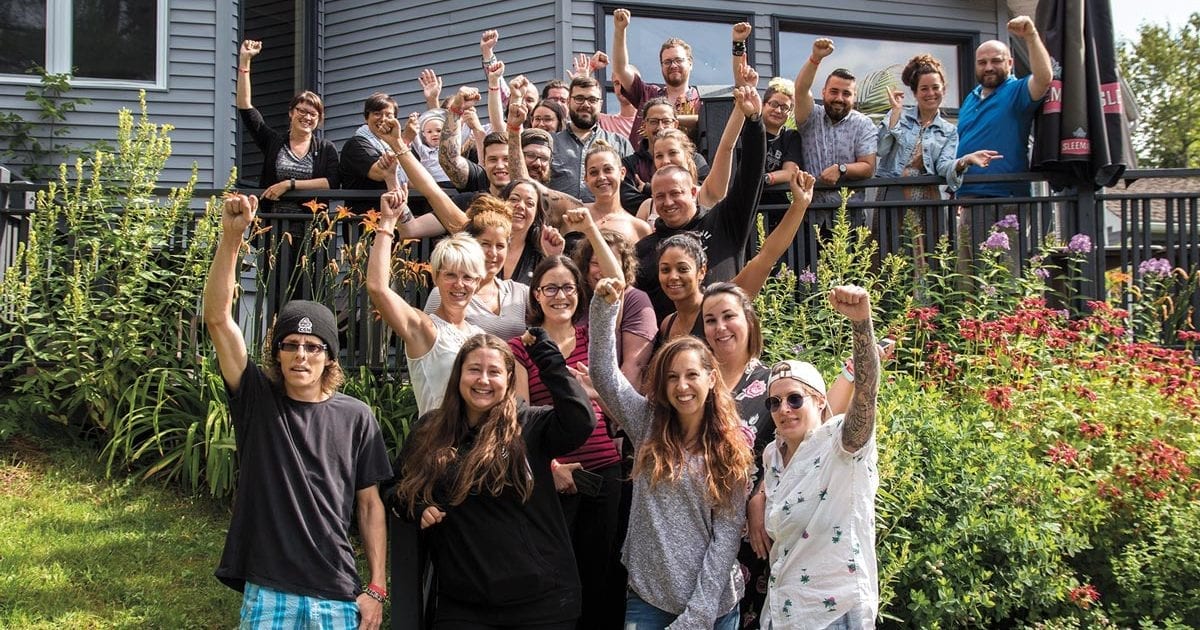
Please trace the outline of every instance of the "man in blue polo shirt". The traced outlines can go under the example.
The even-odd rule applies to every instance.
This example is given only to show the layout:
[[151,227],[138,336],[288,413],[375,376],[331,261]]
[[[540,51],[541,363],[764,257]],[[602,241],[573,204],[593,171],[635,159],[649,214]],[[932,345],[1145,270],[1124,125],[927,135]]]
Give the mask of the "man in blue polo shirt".
[[[978,85],[965,98],[959,111],[958,131],[959,137],[957,170],[968,174],[985,172],[982,167],[966,164],[962,157],[982,149],[995,150],[1004,157],[992,160],[986,170],[988,174],[1024,172],[1028,170],[1028,144],[1033,117],[1053,78],[1051,59],[1030,16],[1018,16],[1007,23],[1008,32],[1026,42],[1032,74],[1020,79],[1012,77],[1013,59],[1007,44],[994,40],[985,42],[977,48],[975,66]],[[1011,183],[968,183],[959,188],[957,196],[963,198],[1026,196],[1030,193],[1028,183],[1015,182]]]

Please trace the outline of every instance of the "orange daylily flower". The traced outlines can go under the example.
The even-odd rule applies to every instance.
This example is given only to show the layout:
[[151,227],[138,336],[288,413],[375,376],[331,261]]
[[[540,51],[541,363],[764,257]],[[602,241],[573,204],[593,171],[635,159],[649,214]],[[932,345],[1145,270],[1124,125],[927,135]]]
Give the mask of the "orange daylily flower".
[[302,204],[304,206],[310,209],[310,210],[314,215],[326,209],[327,205],[323,203],[318,202],[315,198],[309,201]]

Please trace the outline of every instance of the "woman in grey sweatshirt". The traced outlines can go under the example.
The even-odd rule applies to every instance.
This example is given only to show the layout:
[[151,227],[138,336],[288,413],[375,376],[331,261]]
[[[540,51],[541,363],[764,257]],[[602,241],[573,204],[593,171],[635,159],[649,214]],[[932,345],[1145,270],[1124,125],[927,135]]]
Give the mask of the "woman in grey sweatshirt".
[[645,397],[619,371],[615,350],[615,324],[624,287],[619,279],[605,278],[597,284],[591,308],[590,334],[591,382],[613,419],[621,424],[635,446],[632,509],[622,559],[630,575],[625,628],[636,630],[737,628],[737,603],[743,593],[743,580],[735,559],[745,519],[745,506],[754,453],[710,350],[699,340],[688,335],[665,344],[651,360]]

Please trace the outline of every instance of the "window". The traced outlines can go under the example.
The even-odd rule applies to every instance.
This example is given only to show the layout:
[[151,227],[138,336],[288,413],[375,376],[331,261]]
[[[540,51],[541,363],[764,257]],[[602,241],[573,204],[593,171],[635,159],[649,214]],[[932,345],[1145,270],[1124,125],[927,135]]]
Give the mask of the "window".
[[76,84],[91,85],[162,85],[165,81],[165,64],[166,0],[0,0],[0,40],[5,42],[0,53],[0,74],[28,77],[26,72],[36,64],[53,73],[72,73]]
[[[944,107],[953,110],[959,107],[963,94],[962,85],[968,85],[970,75],[962,74],[972,66],[961,64],[973,42],[973,34],[965,33],[926,32],[907,30],[902,32],[856,25],[821,25],[780,22],[777,28],[776,55],[780,76],[794,78],[807,60],[814,41],[820,37],[829,37],[834,40],[835,53],[823,62],[813,85],[814,97],[819,99],[821,87],[829,72],[837,68],[846,68],[861,81],[874,72],[891,69],[898,84],[900,72],[909,59],[919,54],[928,53],[938,59],[945,69],[946,83]],[[916,104],[911,91],[905,88],[906,104]]]
[[[730,46],[732,27],[736,22],[751,21],[751,15],[710,12],[675,13],[661,9],[622,5],[598,7],[598,14],[603,20],[597,47],[612,56],[613,12],[616,8],[630,8],[631,18],[627,34],[628,61],[638,69],[644,81],[655,83],[663,83],[659,54],[662,43],[673,36],[683,39],[692,46],[693,66],[689,83],[696,86],[732,86]],[[616,112],[619,108],[609,82],[606,88],[609,93],[605,111]],[[753,35],[749,44],[752,53]]]

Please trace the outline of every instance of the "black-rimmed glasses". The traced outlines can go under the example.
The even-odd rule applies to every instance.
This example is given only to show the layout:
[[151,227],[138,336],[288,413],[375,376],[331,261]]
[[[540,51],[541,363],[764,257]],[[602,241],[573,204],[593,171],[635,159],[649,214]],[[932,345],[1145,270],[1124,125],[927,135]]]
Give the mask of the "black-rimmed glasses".
[[556,297],[560,292],[565,296],[570,296],[575,294],[577,290],[577,286],[574,284],[568,284],[558,285],[548,284],[537,288],[536,291],[550,298]]

